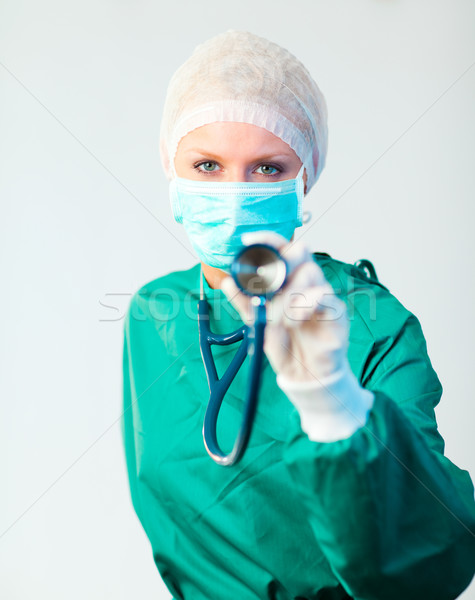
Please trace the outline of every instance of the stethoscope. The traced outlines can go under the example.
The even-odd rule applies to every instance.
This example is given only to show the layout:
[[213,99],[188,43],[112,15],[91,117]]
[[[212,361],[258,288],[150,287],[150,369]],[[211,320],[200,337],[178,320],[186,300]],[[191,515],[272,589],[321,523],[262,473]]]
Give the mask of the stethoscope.
[[[231,267],[231,275],[239,289],[251,298],[251,304],[253,308],[253,319],[250,325],[244,325],[229,334],[216,334],[211,331],[209,317],[209,305],[204,295],[202,271],[200,281],[200,299],[198,303],[198,318],[200,349],[208,380],[210,396],[203,424],[203,438],[207,452],[216,463],[223,466],[229,466],[238,462],[246,449],[251,433],[257,405],[263,358],[264,334],[266,323],[266,302],[285,285],[291,266],[275,248],[266,244],[253,244],[242,248],[235,257]],[[248,384],[241,426],[231,452],[226,455],[220,448],[217,439],[217,423],[220,409],[226,393],[244,361],[247,355],[250,359]],[[239,348],[221,378],[218,377],[211,349],[212,345],[228,345],[241,341]]]

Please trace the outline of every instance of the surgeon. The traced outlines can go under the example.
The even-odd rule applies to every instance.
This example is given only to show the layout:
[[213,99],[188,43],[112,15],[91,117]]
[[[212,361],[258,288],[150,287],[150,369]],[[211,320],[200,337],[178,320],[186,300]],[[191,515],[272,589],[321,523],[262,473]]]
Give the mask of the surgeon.
[[[174,600],[345,600],[447,600],[455,598],[469,585],[475,570],[475,492],[469,475],[444,456],[444,442],[437,429],[434,411],[443,390],[431,364],[419,322],[370,272],[309,249],[296,235],[305,218],[303,199],[316,182],[325,164],[327,148],[327,111],[323,95],[301,62],[280,46],[250,33],[229,31],[201,44],[173,76],[167,92],[161,131],[161,154],[170,185],[170,198],[175,217],[183,225],[199,261],[189,269],[173,272],[147,283],[134,294],[126,316],[123,371],[124,392],[123,437],[133,506],[149,539],[156,565]],[[210,306],[210,330],[223,335],[253,321],[251,301],[229,276],[231,262],[241,246],[261,241],[279,250],[294,266],[282,290],[268,303],[262,375],[258,405],[248,447],[239,462],[226,468],[210,459],[203,442],[202,426],[210,395],[198,339],[197,306],[201,287]],[[219,416],[218,435],[221,446],[229,451],[241,423],[248,373],[245,362],[228,390]],[[233,345],[213,348],[218,374],[224,373],[235,352]]]

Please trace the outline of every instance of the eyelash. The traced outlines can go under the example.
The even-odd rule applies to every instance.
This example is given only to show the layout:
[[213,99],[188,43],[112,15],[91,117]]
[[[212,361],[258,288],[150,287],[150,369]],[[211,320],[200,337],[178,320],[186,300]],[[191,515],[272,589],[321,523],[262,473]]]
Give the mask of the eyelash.
[[[211,176],[217,172],[215,170],[211,171],[207,171],[203,169],[200,169],[201,166],[208,163],[212,164],[216,166],[219,166],[217,162],[208,160],[204,160],[194,164],[193,168],[201,173]],[[269,163],[263,163],[256,168],[266,167],[270,167],[277,170],[276,172],[271,174],[257,173],[266,177],[274,177],[279,174],[282,173],[283,169],[277,165],[273,165]]]

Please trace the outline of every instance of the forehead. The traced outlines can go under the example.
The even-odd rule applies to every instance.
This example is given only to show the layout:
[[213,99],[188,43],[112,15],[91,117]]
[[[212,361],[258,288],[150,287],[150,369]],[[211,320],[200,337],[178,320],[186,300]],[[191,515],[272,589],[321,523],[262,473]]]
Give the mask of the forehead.
[[298,158],[292,148],[285,142],[264,128],[252,124],[236,122],[214,122],[197,128],[191,131],[180,140],[177,151],[177,155],[186,156],[194,153],[219,155],[225,157],[231,156],[234,158],[259,155],[269,155],[274,154],[287,155],[291,158]]

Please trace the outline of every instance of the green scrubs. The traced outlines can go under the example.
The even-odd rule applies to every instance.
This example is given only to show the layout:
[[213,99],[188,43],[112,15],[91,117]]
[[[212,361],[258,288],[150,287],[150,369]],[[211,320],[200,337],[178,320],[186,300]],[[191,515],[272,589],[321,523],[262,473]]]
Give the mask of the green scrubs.
[[[200,265],[161,277],[143,286],[131,299],[125,323],[123,436],[133,505],[151,544],[156,566],[175,600],[338,599],[390,600],[453,599],[468,585],[475,570],[475,512],[473,486],[468,473],[456,467],[443,455],[444,443],[437,430],[434,410],[443,390],[430,362],[419,322],[383,285],[366,277],[362,270],[318,252],[313,255],[337,294],[347,303],[350,323],[349,363],[361,384],[376,394],[367,424],[345,440],[328,443],[310,441],[301,429],[298,413],[276,383],[276,375],[265,358],[258,408],[248,449],[237,466],[220,467],[208,456],[203,443],[202,428],[209,392],[198,341],[197,308],[200,278]],[[247,378],[247,360],[226,396],[218,424],[218,440],[224,451],[230,451],[240,425]],[[205,281],[205,292],[211,307],[211,329],[219,334],[234,330],[243,323],[221,290],[212,290]],[[236,345],[213,348],[219,376],[224,371],[235,351]]]

